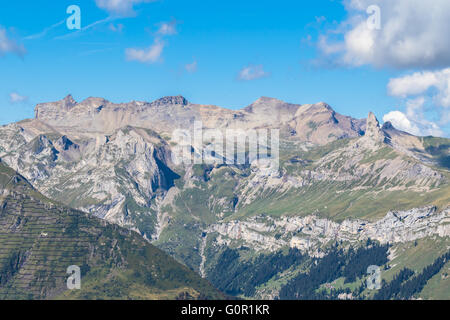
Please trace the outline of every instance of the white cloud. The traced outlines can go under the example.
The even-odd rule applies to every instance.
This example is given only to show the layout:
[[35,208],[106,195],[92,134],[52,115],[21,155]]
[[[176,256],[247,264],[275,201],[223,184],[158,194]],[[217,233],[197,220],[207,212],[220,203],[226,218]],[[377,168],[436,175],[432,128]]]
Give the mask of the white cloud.
[[162,39],[166,36],[173,35],[177,33],[176,28],[177,20],[173,20],[170,22],[162,22],[159,24],[159,28],[156,33],[156,37],[153,44],[149,48],[145,49],[127,48],[126,51],[126,59],[130,61],[138,61],[144,63],[154,63],[160,61],[164,49],[166,44]]
[[319,37],[317,45],[321,52],[327,55],[331,55],[342,52],[345,48],[344,44],[340,43],[332,43],[332,44],[327,42],[327,37],[323,35],[319,36]]
[[8,38],[6,31],[7,30],[1,27],[0,28],[0,56],[6,55],[8,53],[13,53],[21,57],[22,57],[26,54],[26,50],[24,46],[19,44],[15,41]]
[[395,128],[415,135],[420,135],[421,133],[419,128],[416,124],[412,123],[404,113],[400,111],[392,111],[383,116],[383,121],[386,122],[391,122]]
[[419,100],[423,101],[422,106],[425,102],[425,99],[430,100],[435,108],[436,111],[440,113],[441,121],[442,124],[446,124],[450,118],[450,67],[442,70],[417,72],[410,75],[391,79],[388,84],[388,90],[389,94],[395,97],[404,98],[408,99],[406,104],[409,110],[413,104]]
[[390,95],[400,97],[405,97],[411,95],[416,95],[421,94],[428,90],[432,86],[436,86],[439,82],[438,78],[438,74],[434,72],[429,72],[417,72],[413,74],[398,78],[390,79],[388,86],[388,90]]
[[395,128],[409,133],[414,135],[421,136],[441,136],[445,133],[434,123],[429,121],[424,120],[420,122],[410,119],[407,115],[400,111],[392,111],[387,114],[383,116],[383,121],[386,122],[390,121]]
[[[344,3],[350,17],[334,30],[329,30],[328,34],[319,38],[318,47],[325,56],[332,56],[338,63],[351,66],[372,65],[378,67],[388,66],[398,68],[426,68],[445,67],[450,64],[450,37],[446,33],[450,28],[450,0],[435,0],[431,1],[417,0],[348,0]],[[370,5],[378,5],[381,10],[381,29],[369,28],[367,22],[370,15],[365,12]]]
[[[349,17],[336,27],[319,36],[317,46],[320,52],[330,61],[339,65],[358,67],[368,65],[380,68],[387,67],[411,70],[434,70],[417,72],[389,80],[387,88],[390,95],[400,99],[404,105],[405,111],[392,111],[384,116],[384,121],[390,121],[400,129],[418,135],[444,135],[443,130],[450,122],[450,39],[445,32],[450,29],[450,1],[446,0],[425,1],[421,0],[343,0]],[[379,7],[380,17],[379,27],[374,25],[376,12]]]
[[[388,86],[388,93],[392,96],[399,98],[404,99],[405,103],[406,113],[390,113],[385,116],[388,118],[393,118],[392,122],[397,124],[403,130],[414,134],[427,135],[442,135],[443,132],[440,126],[447,126],[450,122],[450,67],[442,70],[417,72],[401,77],[390,79]],[[439,120],[431,121],[427,119],[426,109],[437,114]]]
[[267,77],[269,74],[265,72],[262,65],[258,65],[254,66],[250,65],[241,69],[238,75],[238,79],[240,80],[247,81],[258,79],[265,77]]
[[193,73],[197,71],[198,64],[197,61],[195,61],[189,64],[186,64],[185,67],[186,71],[190,73]]
[[165,46],[164,42],[158,39],[156,39],[153,45],[146,49],[140,49],[130,48],[126,49],[126,59],[130,61],[137,61],[143,63],[154,63],[159,61]]
[[420,114],[422,116],[424,106],[426,101],[425,97],[421,96],[418,97],[414,99],[410,99],[406,101],[406,113],[408,117],[412,118],[419,119],[418,115]]
[[163,22],[159,24],[159,28],[157,32],[157,35],[162,36],[173,35],[177,33],[176,27],[177,23],[177,21],[175,20],[173,20],[169,22]]
[[15,92],[11,92],[9,95],[9,99],[12,104],[22,103],[27,101],[28,99],[28,97],[20,95],[19,93]]
[[124,16],[129,16],[135,14],[133,7],[138,4],[151,2],[155,0],[95,0],[98,7],[107,11],[111,14],[115,15]]

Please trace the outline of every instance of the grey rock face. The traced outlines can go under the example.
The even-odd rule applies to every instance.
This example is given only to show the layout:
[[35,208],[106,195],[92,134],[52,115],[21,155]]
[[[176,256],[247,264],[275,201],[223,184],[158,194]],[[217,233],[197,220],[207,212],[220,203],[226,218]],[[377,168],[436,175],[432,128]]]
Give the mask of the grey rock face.
[[348,137],[358,137],[363,133],[364,122],[337,114],[330,106],[324,103],[313,105],[299,105],[287,103],[273,98],[262,97],[249,106],[240,110],[235,111],[214,106],[191,104],[183,96],[165,97],[152,102],[136,102],[115,104],[100,98],[89,98],[79,103],[74,102],[73,97],[69,96],[60,101],[40,104],[36,107],[36,118],[50,125],[61,133],[71,136],[87,136],[99,133],[112,133],[116,130],[127,125],[151,129],[160,133],[164,132],[170,135],[175,129],[190,129],[196,121],[201,121],[205,128],[218,128],[225,129],[229,128],[250,129],[269,127],[282,129],[283,132],[296,132],[295,138],[302,141],[309,141],[319,144],[325,144],[336,139]]
[[[76,208],[89,212],[113,222],[123,225],[133,225],[132,219],[127,222],[127,211],[126,200],[131,198],[135,206],[150,209],[152,200],[160,193],[164,193],[173,186],[173,181],[177,176],[167,165],[170,161],[168,146],[165,142],[151,132],[144,129],[128,128],[121,129],[111,136],[99,136],[95,139],[83,140],[79,145],[67,137],[56,133],[42,134],[35,137],[29,136],[14,125],[10,125],[2,130],[5,139],[0,139],[0,146],[4,149],[9,149],[8,154],[2,154],[3,161],[24,174],[33,185],[49,197],[59,200]],[[14,149],[10,149],[9,145],[15,138]]]
[[374,114],[370,111],[368,118],[367,117],[366,130],[364,135],[364,139],[361,140],[368,146],[373,145],[377,145],[388,142],[389,140],[387,136],[384,131],[380,128],[380,125]]
[[[263,251],[274,251],[286,246],[294,247],[313,256],[319,255],[319,250],[323,245],[332,241],[346,241],[354,243],[369,239],[376,240],[382,243],[404,243],[432,236],[438,236],[444,238],[450,237],[450,207],[439,213],[435,207],[427,207],[398,212],[389,212],[383,219],[373,222],[355,219],[349,219],[339,223],[315,216],[299,217],[285,217],[277,219],[259,216],[243,221],[234,221],[212,225],[206,232],[218,234],[216,242],[220,245],[231,245],[235,242],[243,243],[247,246]],[[274,237],[277,234],[283,234],[281,238]]]
[[35,115],[36,119],[60,119],[76,105],[77,103],[70,94],[62,100],[52,103],[38,104],[35,109]]
[[152,105],[156,106],[173,105],[180,105],[185,106],[189,104],[189,102],[184,97],[180,96],[176,96],[172,97],[164,97],[153,102]]

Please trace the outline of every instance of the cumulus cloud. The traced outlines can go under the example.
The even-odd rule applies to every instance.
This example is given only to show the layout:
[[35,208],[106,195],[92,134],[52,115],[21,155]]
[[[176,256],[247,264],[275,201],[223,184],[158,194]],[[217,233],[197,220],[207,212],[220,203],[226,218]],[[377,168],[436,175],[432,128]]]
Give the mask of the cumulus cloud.
[[124,16],[129,16],[135,14],[134,10],[134,6],[143,3],[147,3],[155,0],[95,0],[98,7],[107,11],[111,14],[115,15]]
[[248,81],[263,78],[268,76],[269,74],[265,72],[262,65],[249,65],[240,70],[239,74],[238,75],[238,79],[244,81]]
[[126,49],[126,59],[129,61],[137,61],[143,63],[155,63],[159,61],[163,52],[165,45],[163,41],[156,39],[153,45],[146,49],[140,49],[130,48]]
[[9,38],[8,38],[7,34],[6,29],[0,27],[0,56],[3,56],[9,53],[12,53],[18,55],[19,57],[23,57],[26,53],[26,50],[24,46],[19,44],[15,41]]
[[421,136],[441,136],[445,133],[434,123],[430,121],[424,120],[419,122],[409,118],[407,115],[400,111],[392,111],[383,116],[383,121],[386,122],[390,121],[393,125],[396,128],[414,135]]
[[393,96],[405,98],[409,96],[422,95],[426,94],[432,98],[434,105],[445,108],[450,108],[450,67],[442,70],[417,72],[406,76],[392,79],[389,81],[388,88],[389,93]]
[[[424,105],[425,99],[430,100],[435,108],[440,113],[442,118],[449,118],[450,106],[450,68],[446,68],[442,70],[418,72],[401,77],[390,79],[388,86],[388,91],[391,96],[402,98],[406,98],[409,105],[409,110],[419,99]],[[411,100],[413,98],[416,100]]]
[[[388,93],[392,96],[405,100],[406,113],[402,113],[398,111],[392,112],[386,115],[389,122],[396,123],[403,130],[414,134],[427,135],[442,135],[443,133],[439,126],[444,126],[450,123],[450,67],[442,70],[417,72],[397,78],[390,79],[388,86]],[[437,113],[439,120],[434,122],[428,120],[425,113],[426,105],[428,105],[428,110]]]
[[406,113],[399,111],[392,111],[382,117],[384,122],[390,121],[397,129],[419,136],[443,136],[444,134],[443,130],[435,122],[427,120],[424,111],[424,106],[426,102],[426,98],[420,95],[419,97],[410,99],[406,101]]
[[[318,48],[326,56],[331,57],[340,64],[355,66],[372,65],[377,67],[414,68],[434,68],[445,67],[450,64],[450,38],[445,32],[450,29],[450,0],[435,0],[431,1],[415,0],[346,0],[345,5],[349,15],[347,20],[341,23],[339,27],[318,38]],[[367,14],[367,9],[372,5],[377,5],[380,9],[381,24],[379,29],[369,27],[368,20],[374,13]]]
[[28,97],[20,95],[19,93],[15,92],[11,92],[9,95],[9,99],[12,104],[16,104],[26,102],[28,99]]
[[127,48],[126,51],[126,59],[129,61],[136,61],[144,63],[154,63],[160,61],[164,49],[167,43],[162,40],[169,36],[173,35],[177,33],[176,26],[178,22],[175,20],[173,20],[169,22],[164,22],[158,23],[159,27],[155,34],[155,39],[153,44],[149,48],[145,49]]
[[[411,95],[416,95],[421,94],[428,90],[430,87],[438,85],[440,81],[438,79],[439,74],[435,72],[430,72],[426,71],[424,72],[417,72],[413,74],[398,78],[390,79],[388,86],[388,90],[390,95],[400,97],[405,97]],[[446,70],[440,72],[442,76]]]
[[386,122],[391,122],[395,128],[416,135],[420,135],[421,133],[420,129],[419,128],[416,124],[412,123],[404,113],[400,111],[392,111],[383,116],[383,121]]

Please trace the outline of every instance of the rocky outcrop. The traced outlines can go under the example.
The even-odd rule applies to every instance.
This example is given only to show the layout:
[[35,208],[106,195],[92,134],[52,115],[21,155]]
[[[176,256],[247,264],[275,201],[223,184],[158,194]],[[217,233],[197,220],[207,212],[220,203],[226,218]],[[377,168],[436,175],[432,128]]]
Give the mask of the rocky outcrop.
[[370,111],[366,124],[366,129],[363,140],[362,138],[361,140],[367,148],[372,148],[378,145],[389,142],[389,138],[381,128],[379,123],[377,119],[374,114]]
[[[79,144],[73,142],[70,138],[53,133],[46,135],[42,134],[28,141],[25,136],[18,140],[18,129],[4,132],[8,133],[9,139],[0,140],[0,146],[4,149],[9,148],[8,144],[14,137],[17,139],[15,148],[0,155],[5,163],[19,171],[37,188],[47,196],[115,223],[135,227],[136,209],[151,211],[152,205],[151,200],[165,193],[174,185],[174,180],[179,177],[169,168],[170,162],[170,151],[168,145],[159,137],[152,132],[144,129],[127,127],[119,130],[110,136],[100,136],[95,139],[86,140]],[[127,201],[131,201],[133,209],[127,207]],[[148,224],[149,231],[154,227]]]
[[295,135],[299,140],[311,142],[315,144],[322,145],[339,139],[348,138],[356,138],[360,136],[364,133],[365,121],[351,118],[336,113],[328,104],[321,102],[322,103],[303,105],[297,109],[294,117],[290,123],[295,133]]
[[450,206],[440,212],[434,207],[412,209],[405,211],[391,211],[383,218],[374,222],[355,219],[347,219],[341,223],[336,222],[313,215],[302,217],[298,216],[275,219],[263,216],[259,216],[246,220],[215,224],[207,229],[208,234],[217,235],[216,242],[220,245],[231,245],[235,242],[242,243],[258,251],[265,250],[274,251],[286,246],[295,247],[314,256],[319,255],[320,248],[331,241],[342,241],[352,243],[363,241],[369,239],[376,240],[382,243],[403,243],[434,236],[445,238],[450,237]]
[[170,97],[164,97],[153,102],[151,104],[155,106],[174,105],[180,105],[185,106],[189,104],[188,100],[182,96],[172,96]]
[[385,122],[381,128],[377,119],[371,111],[367,119],[366,130],[363,139],[361,139],[362,145],[369,149],[375,149],[382,144],[388,145],[401,152],[422,161],[428,161],[421,155],[425,150],[419,138],[405,132],[396,129],[391,122]]
[[276,128],[296,139],[322,145],[340,138],[357,137],[363,133],[364,122],[337,114],[328,104],[320,103],[313,105],[300,105],[287,103],[277,99],[262,97],[247,107],[236,111],[208,105],[191,104],[183,96],[164,97],[153,102],[135,102],[116,104],[101,98],[90,98],[78,103],[70,96],[60,101],[40,104],[36,108],[36,119],[47,123],[63,134],[74,137],[88,137],[100,133],[111,134],[118,129],[128,125],[136,127],[148,128],[160,132],[164,132],[170,135],[175,129],[190,129],[196,120],[202,122],[205,128],[234,129]]
[[61,119],[78,103],[73,99],[72,95],[69,95],[60,101],[48,103],[38,104],[35,109],[35,118],[40,120],[57,119]]

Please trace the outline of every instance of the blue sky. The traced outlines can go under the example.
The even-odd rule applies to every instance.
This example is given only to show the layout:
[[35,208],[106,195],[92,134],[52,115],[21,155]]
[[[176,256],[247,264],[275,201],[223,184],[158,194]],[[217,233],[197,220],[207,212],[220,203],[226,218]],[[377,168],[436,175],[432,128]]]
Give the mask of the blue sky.
[[[345,39],[355,34],[361,21],[369,16],[363,7],[359,7],[364,0],[334,1],[327,0],[307,1],[179,1],[171,0],[149,1],[141,0],[21,1],[3,1],[0,14],[0,124],[32,117],[35,103],[59,100],[70,93],[79,101],[91,96],[99,96],[115,102],[138,100],[152,101],[163,96],[181,94],[193,103],[212,104],[234,109],[244,107],[262,96],[268,96],[299,104],[325,101],[340,113],[359,118],[366,117],[369,111],[373,111],[381,121],[384,117],[403,129],[418,134],[449,135],[449,121],[446,88],[448,62],[444,57],[449,46],[445,42],[443,48],[436,48],[435,59],[425,60],[418,47],[416,57],[385,56],[381,43],[393,33],[383,28],[375,35],[380,51],[368,54]],[[81,31],[67,29],[66,20],[70,15],[65,12],[71,4],[81,8]],[[387,24],[396,8],[384,0],[374,0],[381,8]],[[401,86],[406,83],[410,89],[431,75],[437,78],[414,92]],[[406,26],[403,34],[394,34],[409,40]],[[411,18],[410,10],[405,10],[405,21]],[[424,36],[431,36],[434,31],[431,26]],[[357,37],[356,44],[365,42]],[[445,15],[441,21],[450,20]]]

